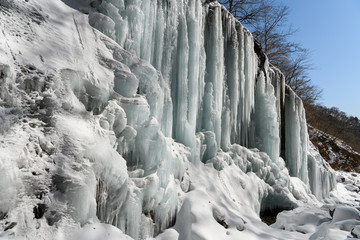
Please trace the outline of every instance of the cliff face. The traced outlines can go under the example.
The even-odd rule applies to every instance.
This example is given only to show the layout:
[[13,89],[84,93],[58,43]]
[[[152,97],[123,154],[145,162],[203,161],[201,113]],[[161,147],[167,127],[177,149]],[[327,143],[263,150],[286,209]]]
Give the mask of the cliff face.
[[[203,210],[218,222],[232,211],[247,217],[249,222],[256,223],[255,215],[265,210],[294,208],[304,201],[315,201],[309,190],[319,199],[326,197],[335,184],[333,172],[317,153],[310,151],[304,109],[301,101],[285,83],[280,71],[269,65],[267,58],[254,43],[252,35],[218,3],[195,0],[169,0],[147,1],[136,0],[70,1],[55,1],[35,0],[31,3],[2,0],[1,6],[0,60],[1,136],[0,173],[9,177],[0,186],[7,191],[0,198],[1,225],[5,232],[6,222],[16,222],[15,234],[35,238],[36,232],[28,229],[40,222],[40,228],[45,235],[63,234],[66,240],[74,237],[72,231],[64,232],[68,226],[85,225],[91,220],[114,225],[135,239],[143,239],[155,236],[173,224],[181,239],[190,239],[198,233],[191,226],[197,220],[185,220],[196,214],[197,203],[191,196],[202,193],[218,207]],[[303,183],[299,183],[291,177],[298,177]],[[228,208],[221,206],[225,200]]]

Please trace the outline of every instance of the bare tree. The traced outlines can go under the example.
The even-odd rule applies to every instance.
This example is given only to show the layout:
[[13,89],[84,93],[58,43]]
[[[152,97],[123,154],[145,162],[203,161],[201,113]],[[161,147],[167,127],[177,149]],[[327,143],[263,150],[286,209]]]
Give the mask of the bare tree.
[[309,70],[312,70],[311,64],[309,62],[309,51],[306,49],[300,49],[296,52],[291,54],[292,55],[280,64],[280,68],[283,73],[285,77],[286,82],[297,94],[303,101],[305,105],[314,104],[320,99],[322,92],[316,85],[314,85],[308,75]]
[[297,30],[295,30],[290,26],[288,26],[287,18],[289,14],[289,8],[284,5],[274,5],[273,1],[269,1],[262,0],[260,6],[261,11],[255,22],[252,23],[250,29],[253,33],[254,38],[256,39],[261,46],[264,52],[268,57],[271,63],[276,66],[280,68],[282,64],[287,64],[291,58],[293,54],[304,51],[305,50],[298,45],[300,44],[289,41],[289,38],[295,34]]
[[260,8],[261,0],[219,0],[220,3],[227,7],[227,8],[233,15],[236,18],[241,22],[246,25],[251,25],[258,17],[261,11],[261,6]]

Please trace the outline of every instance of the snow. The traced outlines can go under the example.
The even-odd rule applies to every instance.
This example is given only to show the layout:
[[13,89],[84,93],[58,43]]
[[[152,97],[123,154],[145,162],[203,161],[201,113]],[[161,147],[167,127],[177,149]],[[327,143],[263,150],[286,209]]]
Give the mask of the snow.
[[92,223],[94,224],[89,224],[87,225],[80,231],[76,233],[73,239],[80,240],[94,240],[103,239],[112,240],[121,239],[125,240],[129,240],[133,239],[126,235],[120,230],[111,225],[102,224],[96,223]]
[[[5,176],[0,183],[0,239],[272,239],[298,239],[333,236],[346,236],[357,223],[356,194],[358,176],[347,176],[348,182],[338,184],[338,190],[331,192],[335,187],[335,174],[309,143],[304,111],[301,100],[286,86],[282,74],[268,63],[266,56],[256,53],[252,35],[223,8],[216,2],[206,3],[200,0],[178,1],[105,0],[100,2],[81,1],[35,0],[29,2],[2,0],[0,4],[0,175]],[[277,222],[270,227],[259,219],[263,214],[292,209],[279,213]],[[335,212],[332,221],[328,210],[334,208]],[[290,222],[298,212],[303,217]],[[341,209],[337,204],[347,205]]]

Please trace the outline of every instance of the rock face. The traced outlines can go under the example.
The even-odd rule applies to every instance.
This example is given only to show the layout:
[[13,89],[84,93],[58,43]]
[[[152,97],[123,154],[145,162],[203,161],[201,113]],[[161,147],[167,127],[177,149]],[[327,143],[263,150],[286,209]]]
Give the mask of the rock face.
[[[213,180],[228,186],[229,182],[236,181],[233,200],[242,201],[256,214],[269,209],[289,209],[297,206],[299,201],[312,197],[309,188],[318,199],[324,198],[335,185],[334,175],[331,169],[316,152],[310,151],[304,108],[301,101],[285,83],[281,72],[269,64],[267,58],[254,43],[253,36],[218,3],[195,0],[147,0],[59,1],[34,0],[30,3],[2,0],[0,4],[0,80],[0,131],[2,144],[0,150],[0,173],[7,180],[0,182],[0,213],[2,230],[7,234],[35,238],[40,227],[45,240],[54,235],[68,239],[72,238],[77,226],[96,221],[113,225],[135,239],[143,239],[155,236],[174,224],[179,212],[179,223],[192,214],[194,203],[189,200],[182,201],[187,192],[196,189],[196,182],[208,173],[218,177]],[[290,177],[299,177],[304,183],[294,185]],[[177,231],[189,232],[185,222]],[[301,185],[306,194],[301,195],[296,187]],[[210,172],[204,171],[204,164],[212,166]],[[10,230],[6,222],[17,222]],[[239,193],[249,195],[245,200],[241,200]],[[237,179],[231,173],[238,172]],[[71,225],[73,231],[65,231]],[[228,227],[232,224],[222,220]]]

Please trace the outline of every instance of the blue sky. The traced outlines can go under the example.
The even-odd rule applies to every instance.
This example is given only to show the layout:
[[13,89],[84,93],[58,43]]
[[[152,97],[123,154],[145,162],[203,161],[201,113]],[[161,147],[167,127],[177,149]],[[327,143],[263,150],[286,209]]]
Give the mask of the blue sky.
[[310,49],[311,53],[311,62],[314,69],[310,73],[310,77],[314,83],[323,90],[322,98],[319,102],[328,107],[336,107],[350,115],[360,117],[360,0],[288,0],[283,2],[290,7],[289,23],[300,30],[294,35],[294,41],[301,43],[303,47]]

